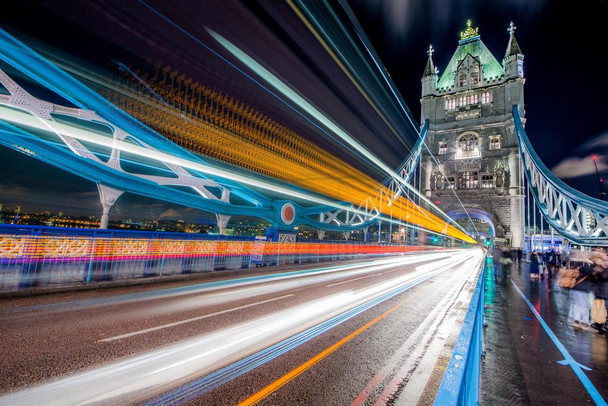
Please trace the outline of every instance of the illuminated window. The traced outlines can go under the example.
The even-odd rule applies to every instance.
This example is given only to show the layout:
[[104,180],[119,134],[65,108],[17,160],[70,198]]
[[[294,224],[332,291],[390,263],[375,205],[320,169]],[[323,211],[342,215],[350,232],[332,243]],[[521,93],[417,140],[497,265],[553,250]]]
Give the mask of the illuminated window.
[[467,171],[459,174],[458,181],[458,189],[472,189],[478,187],[478,171]]
[[492,101],[492,92],[488,91],[484,92],[481,94],[482,104],[490,104]]
[[452,110],[456,108],[456,99],[454,98],[446,98],[445,101],[445,106],[446,110]]
[[518,61],[517,70],[518,68],[518,74],[520,77],[524,77],[523,67],[523,63],[522,61]]
[[458,146],[457,152],[455,157],[456,159],[463,158],[473,158],[481,156],[479,148],[478,140],[477,135],[473,134],[466,134],[459,137],[457,146]]
[[467,97],[464,95],[460,96],[459,97],[459,106],[466,106],[467,104]]
[[478,145],[477,140],[478,142],[477,136],[473,134],[468,134],[470,135],[465,135],[460,137],[459,140],[459,149],[463,151],[471,151],[475,149],[477,149]]
[[496,137],[490,137],[490,141],[489,148],[491,150],[496,150],[501,149],[501,141],[499,136],[494,136]]
[[492,188],[494,185],[494,179],[493,175],[482,175],[482,182],[481,187],[484,188]]
[[470,75],[470,83],[473,84],[478,84],[479,82],[479,72],[477,71],[472,71]]
[[439,145],[439,155],[443,155],[447,153],[448,149],[448,147],[447,142],[440,142]]
[[479,101],[479,95],[476,93],[470,95],[470,104],[477,104]]
[[466,85],[467,83],[467,75],[465,73],[461,73],[459,76],[459,86],[462,87]]

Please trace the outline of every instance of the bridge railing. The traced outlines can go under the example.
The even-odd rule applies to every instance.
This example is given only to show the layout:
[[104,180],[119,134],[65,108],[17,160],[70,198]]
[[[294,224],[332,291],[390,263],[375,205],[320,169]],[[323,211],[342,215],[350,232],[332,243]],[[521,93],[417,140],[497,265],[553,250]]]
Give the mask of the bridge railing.
[[128,237],[124,235],[120,237],[95,236],[62,234],[55,235],[46,229],[47,233],[35,234],[0,234],[0,291],[7,291],[54,285],[79,284],[181,274],[297,263],[352,259],[360,257],[375,257],[417,251],[425,248],[414,246],[367,243],[329,242],[268,242],[261,240],[196,239],[160,238],[149,232],[148,238]]
[[578,244],[608,246],[608,204],[604,201],[590,197],[574,189],[555,176],[543,163],[534,150],[526,134],[517,106],[513,106],[513,113],[516,132],[523,164],[524,173],[533,195],[537,206],[545,219],[557,233]]
[[443,377],[434,405],[439,406],[464,405],[479,405],[480,372],[481,368],[482,340],[484,309],[485,277],[488,261],[484,261],[468,310],[466,314],[450,360]]

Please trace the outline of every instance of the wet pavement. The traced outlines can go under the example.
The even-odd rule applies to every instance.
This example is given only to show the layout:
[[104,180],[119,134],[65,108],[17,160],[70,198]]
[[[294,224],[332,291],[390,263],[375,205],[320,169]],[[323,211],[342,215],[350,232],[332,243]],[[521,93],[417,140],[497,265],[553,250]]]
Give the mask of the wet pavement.
[[527,261],[512,264],[502,272],[493,267],[490,257],[486,276],[484,348],[485,356],[482,365],[481,405],[553,405],[557,404],[570,405],[604,404],[608,396],[608,335],[576,328],[568,318],[572,297],[570,289],[559,288],[556,275],[539,280],[530,280]]

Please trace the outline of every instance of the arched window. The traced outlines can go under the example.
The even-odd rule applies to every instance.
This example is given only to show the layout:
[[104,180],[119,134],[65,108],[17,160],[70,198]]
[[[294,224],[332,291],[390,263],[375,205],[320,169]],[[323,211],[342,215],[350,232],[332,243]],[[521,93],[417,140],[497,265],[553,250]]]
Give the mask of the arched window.
[[459,76],[459,82],[458,82],[460,87],[466,86],[467,84],[467,77],[466,73],[461,73]]
[[466,134],[468,135],[464,135],[459,138],[459,149],[462,151],[471,151],[478,148],[478,139],[476,135],[472,134]]
[[501,149],[501,141],[500,136],[491,136],[490,139],[489,149],[492,150],[496,150]]
[[448,151],[448,146],[447,142],[444,141],[439,143],[439,155],[443,155],[447,153]]
[[477,134],[472,133],[468,133],[460,136],[457,141],[457,149],[456,158],[472,158],[481,156],[479,148],[479,143]]
[[477,188],[479,183],[478,176],[478,171],[468,171],[459,173],[458,182],[458,189],[470,189]]
[[472,70],[470,73],[470,83],[473,85],[475,85],[479,83],[479,71],[477,70]]

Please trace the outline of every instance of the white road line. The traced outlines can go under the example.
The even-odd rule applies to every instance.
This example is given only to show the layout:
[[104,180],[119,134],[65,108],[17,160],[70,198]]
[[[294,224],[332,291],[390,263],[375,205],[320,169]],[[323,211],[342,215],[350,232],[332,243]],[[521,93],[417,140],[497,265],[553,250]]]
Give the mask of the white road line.
[[96,342],[109,342],[143,334],[150,332],[172,327],[183,324],[204,319],[207,318],[251,307],[279,300],[294,296],[294,294],[289,294],[283,296],[237,307],[236,308],[228,309],[217,312],[180,321],[158,326],[124,334],[99,340]]
[[331,287],[347,283],[355,281],[362,279],[368,278],[373,276],[377,276],[374,274],[369,275],[363,276],[358,278],[350,279],[349,280],[331,284],[326,285],[326,287]]

